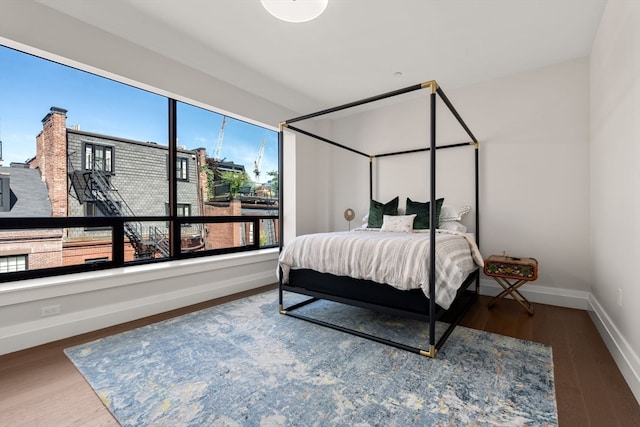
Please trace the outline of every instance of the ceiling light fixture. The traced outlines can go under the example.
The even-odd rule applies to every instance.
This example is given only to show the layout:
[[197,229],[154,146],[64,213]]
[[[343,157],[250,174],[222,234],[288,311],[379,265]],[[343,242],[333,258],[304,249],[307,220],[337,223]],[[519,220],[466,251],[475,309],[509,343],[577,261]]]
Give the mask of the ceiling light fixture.
[[270,14],[279,19],[288,22],[296,23],[305,22],[315,19],[323,13],[327,6],[329,0],[261,0],[262,5]]

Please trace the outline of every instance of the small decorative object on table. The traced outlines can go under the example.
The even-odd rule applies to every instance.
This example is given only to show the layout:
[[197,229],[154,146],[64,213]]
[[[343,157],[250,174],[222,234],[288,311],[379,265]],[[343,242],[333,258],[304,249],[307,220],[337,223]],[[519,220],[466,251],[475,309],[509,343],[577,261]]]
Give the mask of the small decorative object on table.
[[490,301],[488,305],[490,308],[501,299],[509,295],[527,310],[530,315],[533,315],[534,311],[532,304],[517,290],[527,282],[536,280],[538,272],[538,261],[534,258],[512,257],[503,252],[503,255],[492,255],[487,258],[484,263],[484,273],[488,276],[492,277],[504,290]]
[[349,226],[349,231],[350,229],[350,224],[353,219],[354,219],[355,215],[355,213],[353,209],[349,208],[347,208],[344,213],[344,217],[347,222],[348,220]]

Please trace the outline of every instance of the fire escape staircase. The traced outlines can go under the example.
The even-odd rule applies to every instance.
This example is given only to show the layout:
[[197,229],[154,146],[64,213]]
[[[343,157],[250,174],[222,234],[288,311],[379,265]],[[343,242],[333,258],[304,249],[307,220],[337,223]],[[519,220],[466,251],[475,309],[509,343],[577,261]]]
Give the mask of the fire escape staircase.
[[[93,201],[105,216],[124,216],[135,217],[134,213],[114,185],[110,182],[109,175],[102,170],[99,166],[95,165],[92,170],[75,170],[72,166],[70,175],[71,183],[80,202]],[[141,222],[125,222],[124,227],[124,233],[134,249],[136,258],[149,258],[157,254],[165,257],[169,257],[169,238],[156,227],[152,227],[148,241],[143,239],[143,227]]]

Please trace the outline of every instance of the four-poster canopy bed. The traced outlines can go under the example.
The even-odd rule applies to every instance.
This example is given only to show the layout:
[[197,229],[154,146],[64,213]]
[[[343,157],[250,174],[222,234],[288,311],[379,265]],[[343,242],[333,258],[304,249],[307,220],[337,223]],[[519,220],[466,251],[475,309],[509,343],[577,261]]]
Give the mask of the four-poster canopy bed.
[[[445,94],[435,81],[430,81],[284,121],[280,125],[279,133],[280,247],[280,256],[278,268],[280,313],[319,324],[433,358],[476,298],[479,287],[479,267],[483,263],[476,245],[479,241],[478,184],[478,142]],[[429,151],[430,193],[429,202],[424,204],[428,218],[425,229],[406,233],[384,233],[384,223],[381,231],[356,231],[300,236],[283,246],[284,225],[283,206],[283,178],[285,166],[283,161],[285,128],[362,156],[369,158],[369,199],[373,202],[373,162],[376,158]],[[296,127],[294,123],[422,89],[430,89],[429,146],[417,149],[371,155]],[[447,258],[443,261],[436,257],[436,242],[438,238],[438,252],[443,252],[455,232],[438,231],[438,210],[442,202],[436,199],[436,150],[463,147],[474,147],[475,203],[475,242],[471,242],[468,236],[457,236],[457,249],[460,253],[460,242],[467,247],[465,258],[459,258],[461,267],[440,267],[444,265],[455,265],[459,260]],[[429,322],[429,341],[427,349],[410,346],[300,314],[296,310],[316,301],[324,299]],[[407,248],[406,238],[419,241],[420,249],[411,249],[410,254],[423,254],[428,259],[412,258],[403,253],[401,258],[423,270],[409,273],[414,281],[420,276],[420,283],[388,284],[383,278],[395,276],[395,272],[384,271],[379,282],[372,271],[379,266],[358,265],[360,256],[367,262],[366,255],[388,244],[390,254],[397,250],[392,241],[397,237],[406,241],[400,245]],[[472,141],[438,146],[436,142],[436,96],[441,99]],[[284,300],[285,291],[310,297],[301,302],[285,307]],[[436,321],[444,321],[450,324],[436,341]],[[352,237],[365,243],[354,253],[343,252],[344,247],[354,247]],[[290,260],[303,258],[321,260],[326,263],[319,267],[312,261],[308,264],[296,263]],[[341,261],[323,260],[329,252],[342,257]],[[290,247],[299,247],[301,254],[291,255]],[[332,270],[331,264],[343,264],[343,269]],[[336,246],[328,246],[327,238],[338,242]],[[345,258],[352,262],[344,272]],[[368,273],[353,275],[351,270]],[[456,271],[439,272],[451,268]]]

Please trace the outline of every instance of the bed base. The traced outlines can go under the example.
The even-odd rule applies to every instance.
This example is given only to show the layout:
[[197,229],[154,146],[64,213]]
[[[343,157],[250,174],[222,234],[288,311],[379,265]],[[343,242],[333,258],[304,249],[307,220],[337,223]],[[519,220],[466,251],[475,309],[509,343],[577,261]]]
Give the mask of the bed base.
[[[448,311],[437,305],[433,315],[429,311],[430,304],[421,289],[405,291],[371,281],[361,280],[303,269],[290,271],[289,283],[285,284],[280,279],[279,292],[279,313],[336,330],[428,357],[434,357],[477,298],[479,287],[479,268],[468,276],[461,286],[454,302]],[[440,320],[450,324],[438,340],[430,333],[428,349],[415,347],[321,320],[297,313],[296,310],[320,300],[327,300],[372,310],[391,315],[410,318],[427,322],[430,326],[430,331],[434,330],[431,325]],[[309,298],[290,306],[284,307],[284,291],[308,296]],[[475,287],[470,286],[475,282]]]

